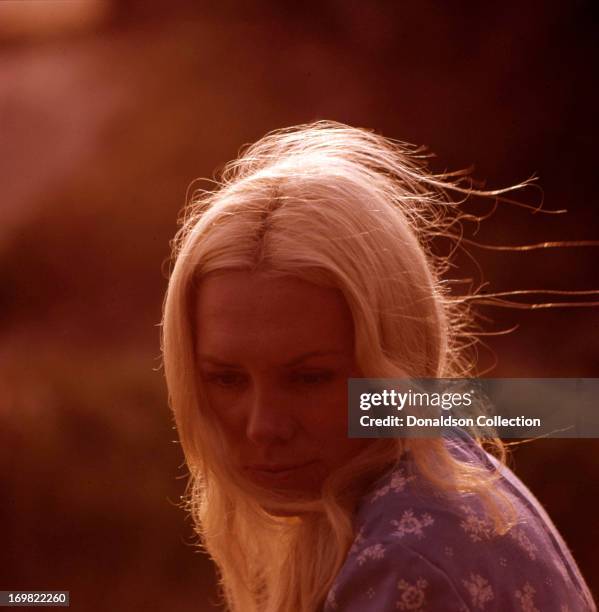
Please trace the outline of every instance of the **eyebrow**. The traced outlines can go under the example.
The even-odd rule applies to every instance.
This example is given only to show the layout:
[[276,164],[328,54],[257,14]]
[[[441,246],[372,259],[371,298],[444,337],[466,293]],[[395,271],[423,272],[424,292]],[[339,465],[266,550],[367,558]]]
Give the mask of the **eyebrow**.
[[[287,367],[287,368],[295,366],[308,359],[314,357],[343,354],[346,351],[338,350],[316,350],[304,353],[283,364],[283,367]],[[223,360],[214,356],[204,353],[198,353],[198,359],[217,365],[235,368],[240,366]]]

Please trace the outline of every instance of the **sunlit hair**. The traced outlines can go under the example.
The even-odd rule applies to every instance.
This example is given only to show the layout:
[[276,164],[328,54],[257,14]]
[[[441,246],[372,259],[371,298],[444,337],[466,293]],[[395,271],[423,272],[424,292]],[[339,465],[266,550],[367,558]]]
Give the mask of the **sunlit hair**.
[[[365,485],[398,461],[402,453],[408,449],[424,479],[448,494],[479,494],[499,533],[509,529],[512,515],[509,502],[493,490],[497,473],[457,460],[441,439],[380,439],[326,480],[321,499],[289,501],[273,496],[244,481],[228,462],[227,442],[210,410],[195,366],[193,312],[197,291],[205,275],[234,269],[295,277],[341,291],[354,318],[356,360],[364,377],[462,377],[473,373],[474,361],[466,349],[472,344],[474,328],[470,307],[472,295],[454,296],[445,277],[451,258],[434,253],[434,242],[440,238],[458,239],[462,216],[458,200],[471,194],[494,196],[509,191],[485,192],[472,190],[464,174],[432,175],[420,150],[367,131],[328,121],[272,132],[226,166],[215,189],[197,192],[186,210],[182,226],[174,241],[174,262],[164,306],[163,329],[163,358],[170,399],[190,473],[189,503],[201,541],[218,566],[225,602],[235,612],[312,612],[320,607],[352,544],[352,513]],[[496,438],[493,442],[500,461],[504,460],[504,447]]]

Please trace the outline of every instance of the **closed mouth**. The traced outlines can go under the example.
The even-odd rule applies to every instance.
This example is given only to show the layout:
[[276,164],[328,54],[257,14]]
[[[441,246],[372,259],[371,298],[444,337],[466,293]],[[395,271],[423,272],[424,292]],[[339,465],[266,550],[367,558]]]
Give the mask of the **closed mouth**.
[[292,472],[311,465],[317,461],[310,461],[302,464],[259,464],[246,466],[247,470],[269,474],[282,474]]

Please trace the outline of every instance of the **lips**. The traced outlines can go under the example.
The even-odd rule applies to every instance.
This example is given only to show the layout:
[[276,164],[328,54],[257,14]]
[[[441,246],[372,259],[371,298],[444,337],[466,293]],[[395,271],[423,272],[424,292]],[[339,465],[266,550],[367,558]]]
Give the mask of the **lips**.
[[300,464],[253,464],[245,467],[249,471],[275,475],[289,473],[303,468],[313,464],[316,461],[310,461]]
[[318,462],[315,460],[299,464],[289,464],[285,463],[275,464],[253,464],[245,468],[246,473],[251,480],[258,484],[269,488],[294,489],[302,490],[306,488],[311,489],[315,477],[314,468]]
[[290,491],[299,492],[310,491],[318,489],[321,476],[319,466],[319,460],[313,460],[301,464],[279,463],[253,464],[247,465],[243,468],[247,477],[254,483],[259,486],[264,487],[270,490]]

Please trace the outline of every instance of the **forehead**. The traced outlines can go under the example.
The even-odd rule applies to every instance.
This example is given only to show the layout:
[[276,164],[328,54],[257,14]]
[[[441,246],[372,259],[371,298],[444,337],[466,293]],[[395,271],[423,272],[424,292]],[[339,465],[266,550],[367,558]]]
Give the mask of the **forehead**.
[[200,283],[195,299],[195,336],[196,347],[201,350],[246,354],[281,354],[281,359],[302,352],[322,349],[351,350],[353,346],[353,323],[351,313],[343,296],[339,290],[319,286],[301,279],[288,276],[274,278],[258,272],[228,271],[220,273],[207,275]]

